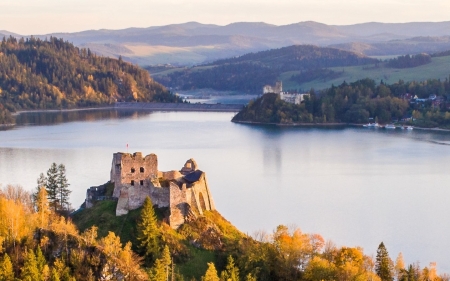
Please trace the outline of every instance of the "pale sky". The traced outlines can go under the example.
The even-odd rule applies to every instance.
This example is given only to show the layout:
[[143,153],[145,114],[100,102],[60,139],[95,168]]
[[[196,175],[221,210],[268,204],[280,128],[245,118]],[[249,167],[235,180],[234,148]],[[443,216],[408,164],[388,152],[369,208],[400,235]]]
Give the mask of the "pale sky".
[[193,21],[223,25],[238,21],[253,22],[264,22],[279,25],[294,23],[311,20],[328,24],[337,24],[342,25],[375,21],[382,22],[445,21],[450,21],[450,0],[294,0],[146,0],[0,0],[0,29],[25,35],[34,35],[56,32],[72,32],[93,29],[119,29],[131,27],[146,27]]

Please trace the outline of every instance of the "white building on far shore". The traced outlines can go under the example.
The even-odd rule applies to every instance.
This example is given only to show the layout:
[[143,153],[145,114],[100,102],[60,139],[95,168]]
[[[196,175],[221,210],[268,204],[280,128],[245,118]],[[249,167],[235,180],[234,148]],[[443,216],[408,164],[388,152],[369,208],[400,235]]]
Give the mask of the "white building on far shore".
[[279,95],[281,100],[291,103],[296,104],[302,104],[300,103],[304,101],[305,96],[309,97],[310,93],[293,93],[283,92],[282,89],[282,83],[283,82],[280,81],[276,82],[275,86],[267,85],[263,87],[263,94],[274,93]]

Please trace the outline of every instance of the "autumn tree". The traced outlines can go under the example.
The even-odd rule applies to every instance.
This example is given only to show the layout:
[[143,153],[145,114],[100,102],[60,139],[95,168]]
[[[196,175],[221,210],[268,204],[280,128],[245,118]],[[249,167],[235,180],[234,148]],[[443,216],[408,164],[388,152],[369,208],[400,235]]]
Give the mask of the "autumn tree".
[[382,281],[389,281],[393,280],[392,268],[392,264],[388,254],[388,252],[383,242],[381,242],[377,250],[376,260],[375,265],[375,271]]
[[160,232],[158,227],[157,220],[151,199],[147,196],[144,202],[143,207],[141,212],[140,221],[138,224],[138,234],[137,238],[139,242],[139,246],[143,251],[145,256],[152,259],[157,255],[159,248],[158,244],[158,240]]
[[239,270],[237,266],[235,265],[234,260],[231,255],[230,255],[227,260],[226,270],[225,268],[225,270],[221,272],[220,280],[223,281],[238,281],[240,280],[239,275]]
[[13,266],[11,262],[10,258],[6,253],[3,258],[0,262],[0,281],[14,281],[14,273]]
[[37,226],[41,229],[48,227],[50,218],[51,212],[49,205],[47,195],[48,197],[47,192],[45,188],[41,188],[36,196],[35,204],[37,219]]
[[396,280],[400,280],[400,279],[402,272],[405,268],[405,266],[403,256],[401,252],[400,252],[397,257],[394,268],[395,272],[395,276]]
[[151,281],[167,281],[166,276],[166,269],[164,265],[164,261],[161,259],[156,259],[155,263],[154,263],[153,267],[151,267],[148,273],[149,279]]
[[30,249],[27,253],[25,257],[24,264],[22,268],[21,278],[25,281],[34,281],[39,280],[40,275],[37,264],[36,257],[32,250]]
[[204,276],[203,276],[201,280],[204,281],[220,281],[220,278],[218,277],[218,273],[214,265],[214,263],[210,262],[209,264],[208,262],[208,267],[206,272]]
[[122,273],[125,281],[138,281],[147,280],[146,274],[142,271],[140,267],[142,264],[142,258],[140,257],[131,250],[131,242],[128,242],[120,252],[118,259],[118,268]]

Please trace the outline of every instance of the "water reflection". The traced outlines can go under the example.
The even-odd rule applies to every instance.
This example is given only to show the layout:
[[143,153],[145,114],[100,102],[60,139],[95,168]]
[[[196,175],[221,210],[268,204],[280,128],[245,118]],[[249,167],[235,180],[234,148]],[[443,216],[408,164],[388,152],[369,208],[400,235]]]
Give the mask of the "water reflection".
[[151,112],[145,111],[127,110],[119,109],[121,110],[109,109],[95,109],[91,110],[56,111],[48,112],[35,112],[23,113],[16,116],[16,126],[25,126],[32,125],[36,126],[49,125],[54,125],[63,123],[84,121],[82,122],[90,122],[102,120],[127,119],[137,119],[151,114]]

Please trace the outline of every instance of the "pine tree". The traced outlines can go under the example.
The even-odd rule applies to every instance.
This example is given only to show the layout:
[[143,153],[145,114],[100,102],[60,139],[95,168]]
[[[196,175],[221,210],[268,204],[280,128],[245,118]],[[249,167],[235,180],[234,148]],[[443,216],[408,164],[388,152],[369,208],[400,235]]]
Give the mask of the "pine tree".
[[0,280],[3,281],[13,281],[14,279],[14,275],[13,266],[9,257],[6,253],[0,263]]
[[60,210],[68,210],[69,208],[69,196],[71,192],[68,187],[70,186],[66,177],[66,170],[65,165],[61,164],[58,167],[57,185],[58,187],[57,191],[59,200],[60,208]]
[[382,281],[392,281],[393,279],[393,275],[392,264],[388,254],[388,252],[383,242],[381,242],[378,248],[376,258],[375,267],[375,271]]
[[143,208],[141,212],[141,216],[140,221],[138,225],[138,233],[137,240],[138,238],[140,248],[143,249],[145,256],[153,258],[157,255],[158,251],[158,245],[159,231],[157,223],[157,220],[151,199],[147,197],[144,202]]
[[214,265],[215,264],[211,262],[209,263],[208,264],[208,268],[204,276],[202,277],[202,281],[220,281],[217,271]]
[[234,261],[234,260],[231,255],[228,257],[226,269],[221,273],[221,278],[219,278],[223,281],[239,281],[239,269],[235,266]]
[[162,260],[164,264],[166,273],[166,280],[169,280],[169,269],[172,262],[171,260],[171,256],[170,251],[168,246],[166,245],[163,250],[162,256]]
[[47,172],[47,184],[46,186],[48,197],[49,204],[52,210],[56,212],[57,211],[59,207],[58,188],[58,168],[56,163],[52,163],[52,164],[48,171]]
[[30,249],[27,254],[25,258],[24,264],[22,268],[22,272],[21,277],[23,281],[34,281],[39,280],[39,276],[40,276],[39,272],[35,255],[31,249]]

